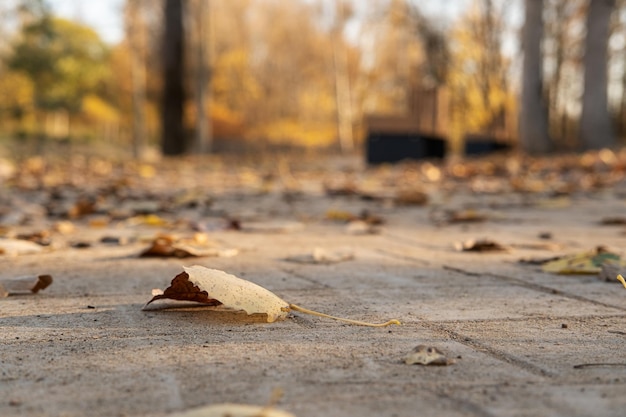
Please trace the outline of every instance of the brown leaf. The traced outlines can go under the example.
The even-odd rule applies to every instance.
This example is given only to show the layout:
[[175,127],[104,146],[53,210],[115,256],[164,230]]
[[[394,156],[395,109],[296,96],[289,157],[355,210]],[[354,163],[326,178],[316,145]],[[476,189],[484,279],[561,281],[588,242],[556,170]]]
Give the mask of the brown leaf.
[[53,278],[49,275],[41,275],[37,276],[27,276],[0,280],[0,299],[10,295],[24,293],[35,293],[48,287],[53,282]]
[[604,217],[600,222],[601,225],[626,225],[626,217]]
[[413,189],[406,190],[399,190],[394,199],[394,203],[397,205],[406,206],[422,206],[427,204],[429,200],[428,194],[422,191]]
[[209,246],[210,242],[195,238],[191,240],[187,239],[178,239],[169,235],[161,235],[154,239],[150,247],[144,250],[139,256],[142,257],[174,257],[178,258],[199,257],[228,257],[236,255],[239,252],[235,249],[220,249]]
[[461,251],[472,252],[508,252],[509,248],[506,247],[497,242],[486,239],[474,240],[472,239],[464,242],[455,244],[456,249]]
[[156,300],[163,299],[170,299],[182,301],[193,301],[212,306],[217,306],[222,304],[220,301],[210,298],[207,292],[200,289],[200,288],[189,281],[189,276],[186,272],[182,272],[175,277],[171,282],[170,286],[161,294],[154,296],[146,305],[151,303]]

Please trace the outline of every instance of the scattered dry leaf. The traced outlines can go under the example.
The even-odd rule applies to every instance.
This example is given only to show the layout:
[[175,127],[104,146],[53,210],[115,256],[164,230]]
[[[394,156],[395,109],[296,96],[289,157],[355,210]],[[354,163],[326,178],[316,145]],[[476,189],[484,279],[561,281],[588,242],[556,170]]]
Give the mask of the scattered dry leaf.
[[521,258],[518,262],[522,264],[535,265],[542,265],[548,262],[560,259],[560,257],[558,256],[552,256],[548,257],[537,257],[525,258]]
[[601,225],[626,225],[626,217],[604,217],[600,222]]
[[258,406],[239,404],[233,404],[228,403],[224,404],[218,404],[194,409],[182,412],[171,414],[170,417],[296,417],[293,414],[267,406]]
[[357,219],[357,216],[350,212],[345,210],[329,209],[324,216],[328,220],[342,222],[348,222]]
[[455,247],[458,251],[473,252],[508,252],[509,248],[497,242],[487,239],[481,239],[477,240],[471,239],[464,242],[456,242]]
[[570,207],[572,203],[571,198],[567,197],[560,196],[560,197],[541,199],[536,202],[536,207],[544,209],[561,209],[565,208]]
[[407,189],[403,190],[399,190],[396,195],[393,201],[396,205],[405,206],[422,206],[427,204],[429,200],[428,194],[420,190],[412,189]]
[[354,254],[352,251],[344,250],[328,251],[322,248],[314,248],[313,253],[292,256],[285,258],[286,261],[298,263],[319,264],[331,264],[354,259]]
[[58,232],[65,235],[75,232],[76,228],[74,224],[70,221],[58,221],[60,222],[56,222],[53,226],[53,229]]
[[476,223],[483,222],[489,219],[489,215],[485,213],[472,209],[468,209],[464,210],[438,210],[431,213],[430,218],[434,223],[440,226],[451,224],[470,223]]
[[560,250],[562,247],[562,245],[556,243],[544,242],[536,242],[532,243],[514,243],[509,246],[519,249],[537,250],[554,251]]
[[184,267],[184,272],[176,276],[169,287],[163,293],[157,292],[146,305],[160,299],[171,299],[187,301],[197,301],[210,305],[218,305],[238,311],[243,310],[249,315],[256,314],[265,314],[269,323],[285,318],[290,311],[294,311],[337,320],[353,324],[374,327],[383,327],[394,324],[400,325],[398,319],[379,324],[375,324],[336,317],[306,309],[297,305],[288,303],[263,287],[225,272],[196,265],[189,267]]
[[594,250],[570,255],[566,255],[554,260],[546,262],[542,266],[542,271],[559,274],[597,274],[601,272],[602,264],[613,264],[622,266],[626,266],[626,264],[619,255],[609,251],[604,247],[599,247]]
[[126,221],[128,225],[133,226],[141,225],[159,227],[163,227],[169,225],[168,221],[155,214],[147,214],[145,215],[141,215],[135,216],[130,218]]
[[483,222],[488,219],[488,215],[484,213],[479,212],[473,209],[466,209],[468,210],[453,211],[448,213],[447,223],[472,223]]
[[621,282],[624,287],[625,289],[626,287],[626,281],[622,275],[618,275],[616,279]]
[[238,249],[219,249],[211,246],[209,242],[205,240],[191,239],[178,239],[173,236],[167,235],[162,235],[155,238],[149,247],[138,256],[143,257],[175,257],[179,258],[196,257],[230,257],[238,254]]
[[239,230],[244,232],[263,233],[290,233],[304,228],[304,224],[299,222],[283,221],[269,221],[267,222],[244,222],[239,224]]
[[348,223],[346,227],[346,233],[353,235],[363,235],[380,234],[382,230],[378,225],[372,224],[362,220],[355,220]]
[[13,256],[31,254],[39,253],[43,250],[42,246],[30,241],[26,240],[6,238],[0,238],[0,255],[8,255]]
[[405,364],[410,365],[415,364],[435,366],[447,366],[455,363],[453,359],[448,359],[444,353],[440,350],[438,348],[424,345],[418,345],[404,359]]
[[54,281],[50,275],[40,275],[38,276],[28,276],[5,279],[0,279],[0,298],[6,297],[10,295],[25,293],[35,293],[48,287]]

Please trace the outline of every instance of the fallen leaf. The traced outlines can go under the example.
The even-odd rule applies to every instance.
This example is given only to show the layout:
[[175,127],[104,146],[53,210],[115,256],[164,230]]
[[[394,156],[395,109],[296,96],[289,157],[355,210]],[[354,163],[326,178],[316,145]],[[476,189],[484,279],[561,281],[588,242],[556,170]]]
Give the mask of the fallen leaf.
[[346,233],[354,235],[366,235],[377,234],[381,233],[382,229],[378,226],[374,224],[367,223],[366,221],[360,220],[355,220],[348,223],[346,227]]
[[537,250],[556,251],[561,249],[563,246],[556,243],[544,242],[537,242],[533,243],[514,243],[509,246],[518,249]]
[[72,222],[68,221],[58,221],[60,222],[56,222],[53,226],[53,229],[58,232],[65,235],[72,233],[76,231],[76,227],[75,226]]
[[624,287],[625,289],[626,287],[626,281],[622,275],[618,275],[616,279],[621,282]]
[[626,225],[626,217],[605,217],[607,218],[603,218],[600,222],[601,225]]
[[324,188],[326,195],[331,196],[351,196],[359,194],[359,190],[356,184],[352,181],[346,181],[345,183],[337,185],[332,185],[328,183],[324,184]]
[[273,322],[277,320],[286,318],[289,311],[294,311],[337,320],[353,324],[374,327],[383,327],[393,324],[400,324],[399,320],[392,320],[380,324],[376,324],[336,317],[314,311],[292,304],[288,303],[263,287],[220,270],[212,269],[197,265],[189,267],[184,267],[184,272],[176,276],[170,286],[162,294],[158,293],[148,302],[146,306],[156,300],[167,298],[186,301],[195,301],[214,306],[218,305],[238,311],[243,310],[249,315],[256,314],[267,314],[267,322]]
[[404,359],[405,364],[410,365],[417,364],[435,366],[447,366],[455,363],[454,360],[448,359],[443,352],[438,349],[439,348],[423,345],[418,345]]
[[544,209],[559,209],[566,208],[571,206],[571,198],[564,196],[566,197],[560,196],[562,197],[549,198],[545,199],[541,199],[536,202],[536,207]]
[[319,264],[331,264],[354,259],[354,254],[352,251],[340,250],[330,252],[322,248],[315,248],[312,253],[292,256],[285,258],[286,261],[298,263]]
[[127,220],[127,224],[131,226],[144,225],[148,226],[161,227],[166,226],[170,223],[168,221],[155,214],[147,214],[145,215],[140,215],[132,217]]
[[542,265],[548,262],[560,259],[562,257],[558,256],[552,256],[548,257],[539,257],[525,258],[521,258],[518,262],[523,264],[534,265]]
[[348,222],[357,219],[357,216],[350,212],[349,211],[333,209],[328,209],[324,217],[328,220],[342,222]]
[[399,190],[393,200],[396,205],[405,206],[422,206],[427,204],[429,200],[428,194],[423,191],[412,189]]
[[261,286],[222,271],[198,266],[191,267],[184,267],[184,272],[175,277],[171,286],[164,291],[163,295],[155,296],[148,304],[158,299],[167,298],[178,300],[187,300],[191,301],[206,300],[205,304],[216,305],[216,301],[229,308],[245,311],[248,315],[257,314],[266,314],[269,323],[286,317],[289,311],[289,304]]
[[140,253],[139,257],[174,257],[178,258],[197,257],[231,257],[238,254],[238,249],[220,249],[210,246],[209,242],[200,240],[181,240],[169,235],[162,235],[157,237],[152,241],[151,246]]
[[597,274],[601,272],[602,265],[606,263],[610,263],[618,265],[626,265],[619,255],[611,252],[603,247],[599,247],[594,250],[570,255],[566,255],[554,260],[546,262],[542,266],[542,271],[559,274]]
[[0,298],[3,298],[12,295],[24,293],[35,293],[48,287],[54,281],[50,275],[40,275],[38,276],[28,276],[5,279],[0,279]]
[[438,210],[431,213],[430,218],[434,223],[440,226],[451,224],[474,223],[478,223],[483,222],[489,219],[489,215],[485,213],[472,209],[468,209],[464,210]]
[[52,242],[49,230],[41,230],[41,231],[19,234],[15,236],[18,240],[24,240],[32,242],[37,244],[41,246],[49,246]]
[[484,213],[479,212],[473,209],[466,209],[468,210],[454,211],[448,213],[447,223],[472,223],[483,222],[487,220],[488,216]]
[[172,417],[294,417],[296,416],[285,411],[279,410],[272,407],[225,403],[226,404],[217,404],[176,413],[169,415]]
[[477,240],[471,239],[464,242],[456,242],[455,247],[458,251],[473,252],[508,252],[509,248],[504,246],[497,242],[486,239],[481,239]]
[[13,256],[39,253],[44,249],[39,245],[30,241],[18,239],[4,238],[0,238],[0,255],[9,255]]
[[243,222],[239,224],[239,230],[244,232],[261,233],[290,233],[304,228],[304,224],[299,222],[283,221],[269,221],[267,222]]

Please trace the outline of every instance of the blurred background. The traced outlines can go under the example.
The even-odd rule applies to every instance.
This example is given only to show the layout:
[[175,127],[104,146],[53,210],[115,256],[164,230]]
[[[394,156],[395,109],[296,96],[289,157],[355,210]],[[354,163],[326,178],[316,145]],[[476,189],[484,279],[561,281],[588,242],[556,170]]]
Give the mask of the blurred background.
[[521,148],[529,153],[609,147],[622,145],[626,130],[626,0],[583,0],[129,0],[1,0],[0,5],[0,146],[21,147],[35,153],[52,144],[106,146],[139,158],[156,152],[168,155],[216,152],[249,152],[296,149],[352,153],[360,151],[373,135],[417,134],[444,139],[449,153],[462,153],[472,140]]

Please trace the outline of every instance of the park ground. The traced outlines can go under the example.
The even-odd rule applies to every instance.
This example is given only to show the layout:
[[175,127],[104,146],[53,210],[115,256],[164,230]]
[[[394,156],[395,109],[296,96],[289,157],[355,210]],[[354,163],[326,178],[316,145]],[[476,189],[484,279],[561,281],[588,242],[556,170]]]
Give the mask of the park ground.
[[[35,293],[21,291],[0,299],[0,416],[164,416],[220,402],[274,406],[300,416],[622,416],[626,407],[626,289],[595,260],[610,258],[619,272],[626,245],[626,152],[602,151],[537,159],[512,155],[461,161],[405,163],[367,167],[359,157],[318,156],[196,157],[141,162],[75,154],[60,158],[0,158],[0,284],[21,277],[52,276],[52,285]],[[362,327],[293,312],[286,319],[269,324],[265,317],[209,307],[159,301],[144,309],[154,289],[163,289],[189,264],[220,269],[263,286],[289,302],[337,316],[374,322],[398,319],[402,324],[381,328]],[[588,252],[596,255],[587,271],[545,270],[547,259]],[[405,364],[405,357],[418,345],[435,348],[447,356],[442,365]]]

